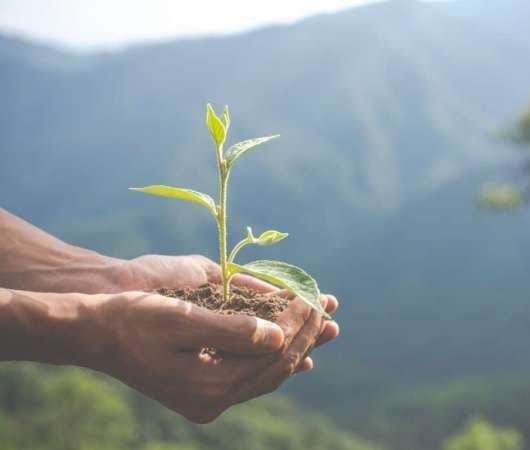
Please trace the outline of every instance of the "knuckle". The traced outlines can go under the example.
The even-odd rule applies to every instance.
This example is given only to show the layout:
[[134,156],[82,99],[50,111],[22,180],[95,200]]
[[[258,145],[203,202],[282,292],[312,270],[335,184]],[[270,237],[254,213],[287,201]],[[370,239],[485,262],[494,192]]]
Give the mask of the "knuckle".
[[192,254],[194,255],[190,255],[193,260],[206,268],[214,268],[215,264],[213,261],[206,257],[202,255],[196,254]]
[[293,374],[296,369],[298,365],[299,359],[296,354],[288,353],[286,353],[282,358],[282,374],[286,377],[287,377]]
[[208,281],[213,282],[218,282],[220,279],[220,269],[219,265],[209,258],[202,255],[197,254],[189,255],[197,264],[203,268],[206,274]]
[[304,307],[303,314],[304,322],[307,322],[311,317],[314,311],[308,304],[307,306],[304,302]]
[[216,265],[216,264],[214,261],[207,257],[203,255],[198,254],[194,254],[193,257],[198,259],[198,260],[207,264]]
[[243,332],[244,336],[249,336],[249,341],[253,347],[257,347],[264,341],[265,335],[265,330],[261,327],[253,326],[249,321],[245,321],[243,326],[241,327]]

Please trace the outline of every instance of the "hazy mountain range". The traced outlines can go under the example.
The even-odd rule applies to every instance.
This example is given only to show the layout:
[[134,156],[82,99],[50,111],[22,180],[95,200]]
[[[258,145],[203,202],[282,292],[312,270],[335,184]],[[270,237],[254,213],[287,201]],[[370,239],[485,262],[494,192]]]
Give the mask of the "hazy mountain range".
[[[396,0],[309,19],[291,26],[271,27],[240,35],[133,47],[116,53],[75,54],[6,36],[0,37],[0,205],[72,241],[125,257],[145,252],[179,253],[200,252],[215,257],[215,230],[206,213],[192,207],[130,194],[126,187],[156,183],[174,184],[214,193],[216,188],[214,154],[204,124],[205,102],[231,105],[233,140],[276,133],[283,136],[240,161],[233,176],[231,219],[234,240],[247,225],[287,230],[292,235],[282,248],[267,250],[267,257],[281,256],[304,266],[318,277],[323,287],[342,296],[342,339],[323,353],[321,372],[292,387],[302,400],[334,410],[334,403],[356,398],[394,383],[434,382],[464,375],[497,375],[526,372],[530,367],[530,303],[529,299],[530,237],[526,213],[494,215],[476,208],[473,200],[483,180],[513,176],[510,146],[497,139],[495,131],[509,123],[526,104],[530,95],[530,7],[527,0],[495,2],[473,0],[433,3]],[[316,392],[314,400],[308,399],[309,388]]]

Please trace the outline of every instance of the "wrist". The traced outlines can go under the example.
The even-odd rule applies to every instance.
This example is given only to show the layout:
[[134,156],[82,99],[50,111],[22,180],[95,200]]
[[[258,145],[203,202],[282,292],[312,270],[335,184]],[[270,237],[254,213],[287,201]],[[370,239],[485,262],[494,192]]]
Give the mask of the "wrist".
[[39,293],[11,290],[0,290],[0,360],[22,360],[64,365],[76,365],[98,369],[109,353],[112,340],[105,331],[101,317],[100,311],[105,302],[107,296],[101,295]]
[[54,269],[50,275],[52,279],[50,283],[48,291],[59,292],[78,292],[88,294],[111,293],[121,292],[128,289],[127,286],[130,282],[131,276],[128,261],[99,254],[98,253],[81,249],[82,253],[78,254],[75,258]]
[[119,280],[121,290],[114,291],[117,293],[131,291],[146,291],[154,289],[153,279],[157,274],[149,270],[144,263],[145,255],[128,260],[124,260],[115,265],[116,269],[117,277]]
[[126,261],[105,256],[93,251],[65,243],[44,232],[15,216],[0,208],[0,286],[10,289],[39,292],[82,292],[86,293],[117,292],[123,291],[122,282],[128,278],[126,271]]
[[115,358],[114,346],[115,340],[107,317],[106,310],[114,295],[102,294],[91,295],[87,294],[76,294],[76,298],[72,303],[72,309],[64,322],[67,334],[73,343],[72,348],[66,353],[69,358],[69,364],[85,367],[100,371],[105,371]]
[[95,293],[108,293],[124,291],[123,286],[130,277],[127,268],[127,261],[102,255],[95,252],[72,246],[62,245],[60,249],[42,251],[38,258],[36,256],[26,257],[20,255],[0,260],[0,286],[11,289],[38,292],[49,292],[64,293],[68,292]]

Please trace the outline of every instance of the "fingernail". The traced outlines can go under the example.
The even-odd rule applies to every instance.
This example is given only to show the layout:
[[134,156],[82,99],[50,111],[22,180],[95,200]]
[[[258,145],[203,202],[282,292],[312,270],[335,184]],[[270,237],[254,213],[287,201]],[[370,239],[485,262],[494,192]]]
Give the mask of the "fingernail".
[[314,366],[314,363],[311,357],[306,357],[300,365],[295,373],[296,374],[304,373],[312,370]]
[[329,308],[329,313],[334,313],[338,308],[339,304],[338,300],[335,296],[331,295],[327,295],[328,299],[328,303],[327,307]]

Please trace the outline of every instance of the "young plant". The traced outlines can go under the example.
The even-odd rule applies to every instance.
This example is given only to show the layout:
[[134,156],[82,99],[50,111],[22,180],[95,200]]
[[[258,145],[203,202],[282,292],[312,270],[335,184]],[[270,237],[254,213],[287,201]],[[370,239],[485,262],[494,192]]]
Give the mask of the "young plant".
[[207,194],[188,189],[161,185],[153,185],[140,188],[129,188],[132,190],[158,196],[184,200],[198,204],[206,208],[214,218],[217,224],[221,273],[224,303],[228,302],[230,295],[230,282],[233,276],[239,273],[246,273],[283,288],[297,296],[326,317],[329,317],[322,307],[319,300],[320,294],[316,281],[303,270],[295,266],[280,261],[260,260],[241,265],[235,262],[235,258],[240,250],[246,246],[253,244],[263,246],[273,245],[286,238],[288,234],[273,230],[266,231],[257,237],[253,235],[251,228],[247,227],[247,236],[236,244],[228,255],[227,248],[227,192],[230,173],[236,160],[254,147],[278,137],[277,135],[246,140],[235,144],[224,151],[224,146],[230,126],[230,115],[228,107],[225,106],[220,118],[209,103],[206,112],[206,124],[215,145],[219,179],[219,200],[218,204]]

